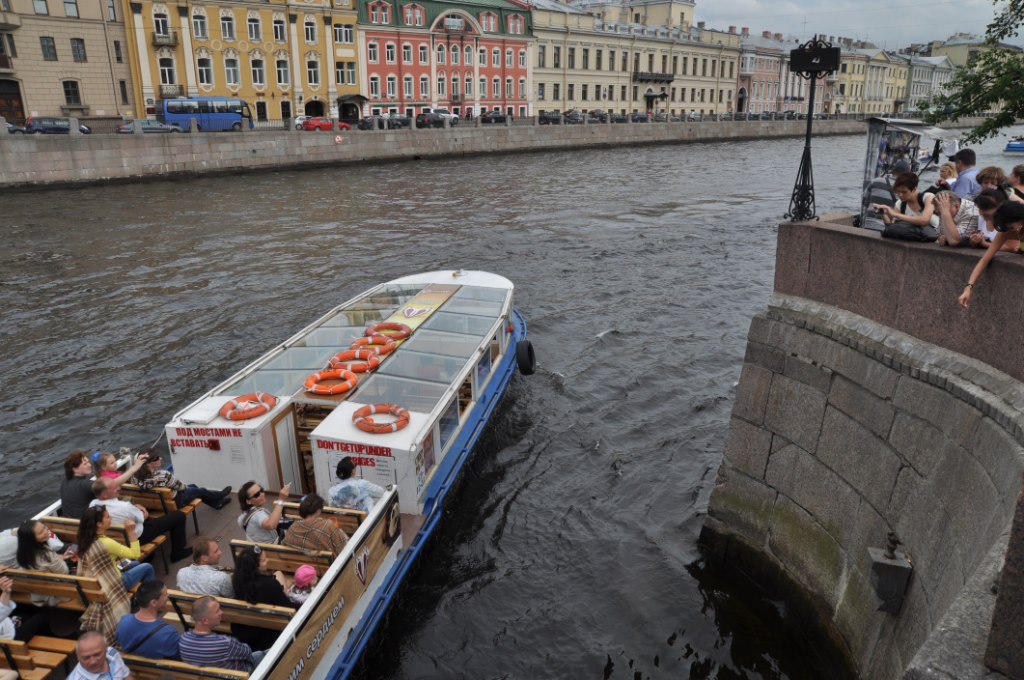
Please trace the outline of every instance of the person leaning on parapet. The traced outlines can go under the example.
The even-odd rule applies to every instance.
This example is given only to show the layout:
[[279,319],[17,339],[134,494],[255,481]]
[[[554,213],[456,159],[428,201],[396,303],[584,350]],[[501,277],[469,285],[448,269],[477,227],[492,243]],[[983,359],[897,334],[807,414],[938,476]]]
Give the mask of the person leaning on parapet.
[[[866,187],[862,195],[862,202],[868,223],[859,226],[882,231],[883,224],[876,206],[895,206],[896,198],[892,181],[886,173],[873,179]],[[900,160],[893,165],[892,172],[896,174],[910,170],[910,164],[905,160]]]
[[208,536],[198,536],[193,539],[193,564],[180,570],[177,575],[177,581],[178,589],[186,592],[230,598],[235,598],[231,575],[217,566],[223,553],[216,539]]
[[[978,231],[970,235],[970,244],[975,247],[987,248],[994,239],[998,232],[993,228],[995,210],[1001,205],[1010,200],[1004,191],[997,189],[984,189],[974,200],[979,212]],[[1001,251],[1016,252],[1020,249],[1020,241],[1015,238],[1007,238],[1001,247]]]
[[895,206],[882,205],[875,206],[880,212],[882,220],[885,224],[890,224],[896,220],[902,220],[920,227],[931,227],[935,228],[939,226],[939,218],[934,209],[934,197],[930,194],[924,194],[918,191],[919,180],[916,174],[910,171],[897,173],[892,184],[894,194],[898,197]]
[[937,244],[956,247],[968,245],[972,235],[978,231],[978,209],[971,199],[961,198],[950,190],[945,190],[936,194],[934,200],[935,208],[940,220],[940,232]]
[[79,662],[66,680],[125,680],[133,677],[117,650],[109,647],[102,633],[94,630],[83,632],[76,644],[77,657]]
[[1022,230],[1024,226],[1024,203],[1009,201],[996,208],[993,217],[993,224],[998,233],[987,250],[972,271],[958,301],[965,309],[969,307],[969,303],[975,286],[988,265],[1007,239],[1020,239]]
[[965,148],[947,158],[954,163],[957,174],[957,178],[950,188],[961,198],[971,198],[982,190],[976,178],[978,170],[975,166],[976,162],[976,155],[973,149]]

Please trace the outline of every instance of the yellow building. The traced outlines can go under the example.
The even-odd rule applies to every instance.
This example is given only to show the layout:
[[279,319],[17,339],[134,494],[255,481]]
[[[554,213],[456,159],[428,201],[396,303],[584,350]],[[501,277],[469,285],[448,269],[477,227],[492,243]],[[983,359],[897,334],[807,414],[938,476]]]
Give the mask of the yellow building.
[[703,24],[692,25],[693,1],[659,0],[624,5],[604,0],[581,0],[569,5],[552,0],[532,0],[531,5],[533,30],[536,40],[532,78],[535,85],[536,111],[605,110],[624,113],[654,111],[674,114],[727,112],[734,108],[740,41],[739,34],[704,29]]
[[906,110],[907,98],[907,88],[909,64],[909,58],[896,53],[883,52],[883,55],[888,63],[885,74],[883,87],[884,95],[882,112],[898,113]]
[[356,11],[353,0],[310,0],[299,6],[278,0],[218,0],[177,4],[153,0],[125,3],[127,38],[136,100],[135,116],[155,115],[159,99],[187,96],[233,96],[248,101],[256,120],[278,120],[302,114],[339,116],[339,99],[358,94],[359,57],[356,48]]
[[841,57],[840,66],[834,85],[832,103],[833,109],[832,113],[853,114],[865,112],[865,98],[866,80],[869,57],[859,50],[843,46],[841,50]]

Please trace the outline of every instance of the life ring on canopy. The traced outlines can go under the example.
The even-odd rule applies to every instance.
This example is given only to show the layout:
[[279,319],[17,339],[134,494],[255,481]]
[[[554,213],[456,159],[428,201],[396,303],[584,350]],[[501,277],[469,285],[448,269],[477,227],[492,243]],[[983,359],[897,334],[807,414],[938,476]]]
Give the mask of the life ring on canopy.
[[219,410],[219,415],[229,420],[246,420],[262,415],[270,411],[277,404],[277,398],[272,394],[259,392],[240,396],[225,403]]
[[380,355],[374,350],[370,349],[365,349],[351,350],[340,352],[332,357],[329,363],[329,369],[336,369],[340,368],[357,373],[361,373],[374,370],[380,365],[381,359]]
[[401,323],[391,322],[380,322],[371,325],[366,328],[364,335],[369,336],[377,334],[385,335],[381,331],[394,331],[396,332],[385,334],[394,340],[401,340],[409,337],[412,333],[412,329],[407,325]]
[[[359,429],[367,433],[381,434],[395,432],[406,427],[410,421],[410,414],[408,410],[398,405],[389,403],[377,403],[362,406],[353,413],[353,423]],[[375,414],[387,414],[395,417],[396,421],[386,422],[377,422],[371,416]]]
[[351,346],[352,349],[366,348],[367,350],[375,352],[382,357],[391,353],[397,346],[396,341],[391,337],[384,335],[377,334],[375,335],[359,337],[354,340]]
[[[325,370],[314,373],[307,377],[304,386],[307,392],[322,395],[333,395],[347,392],[354,388],[358,382],[358,378],[354,372],[342,369]],[[328,386],[320,383],[326,380],[341,380],[344,382]]]

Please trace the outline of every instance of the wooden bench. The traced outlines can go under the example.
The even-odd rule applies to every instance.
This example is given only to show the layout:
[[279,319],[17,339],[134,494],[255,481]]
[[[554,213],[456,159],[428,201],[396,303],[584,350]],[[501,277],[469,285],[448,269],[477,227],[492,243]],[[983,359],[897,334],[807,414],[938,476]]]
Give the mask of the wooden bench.
[[[321,510],[321,516],[331,520],[348,536],[352,535],[366,518],[367,512],[345,508],[326,506]],[[284,516],[290,519],[302,519],[299,510],[299,503],[293,502],[283,502]]]
[[317,551],[308,553],[293,547],[277,544],[256,543],[237,539],[229,541],[233,560],[237,566],[238,555],[257,546],[268,556],[268,568],[272,571],[280,570],[292,575],[300,565],[309,564],[315,568],[318,576],[322,576],[330,566],[334,558],[330,551]]
[[[284,629],[295,615],[296,609],[292,607],[284,607],[267,604],[251,604],[243,600],[215,597],[220,604],[222,613],[222,624],[240,624],[280,631]],[[169,601],[179,622],[184,630],[190,630],[193,626],[191,615],[193,603],[204,595],[174,590],[168,590]]]
[[146,508],[150,515],[155,517],[162,516],[174,511],[179,510],[187,516],[191,516],[196,534],[200,534],[197,509],[202,503],[202,499],[194,499],[184,506],[180,507],[176,504],[174,491],[167,487],[155,487],[151,489],[145,489],[135,484],[122,484],[120,495],[130,502]]
[[213,667],[194,666],[183,662],[166,659],[152,659],[135,655],[122,653],[122,658],[131,671],[135,680],[156,680],[168,677],[187,679],[212,678],[223,680],[246,680],[250,673]]
[[7,569],[3,574],[13,580],[12,598],[17,602],[24,604],[35,604],[31,598],[33,594],[61,599],[54,607],[76,611],[85,611],[89,604],[94,602],[103,603],[107,602],[107,596],[96,578],[51,573],[31,570]]
[[[79,520],[70,518],[51,516],[44,516],[39,520],[48,527],[66,544],[77,543]],[[160,549],[160,555],[166,572],[169,572],[169,563],[163,547],[167,540],[166,534],[161,534],[153,538],[151,542],[140,545],[141,551],[140,560],[148,560],[154,552]],[[126,546],[130,544],[127,531],[124,525],[112,524],[107,535]],[[137,531],[141,531],[141,527],[136,527]]]
[[[66,674],[69,670],[66,665],[70,654],[32,648],[29,644],[21,641],[0,639],[0,650],[3,660],[0,664],[7,668],[18,672],[22,679],[48,678],[53,671],[59,668]],[[74,652],[74,642],[70,640],[71,652]]]

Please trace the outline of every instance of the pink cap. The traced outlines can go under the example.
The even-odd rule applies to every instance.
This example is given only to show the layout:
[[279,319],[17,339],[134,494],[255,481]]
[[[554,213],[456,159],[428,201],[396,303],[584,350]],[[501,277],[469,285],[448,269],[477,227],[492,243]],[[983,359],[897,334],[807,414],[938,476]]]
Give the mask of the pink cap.
[[296,569],[294,576],[294,582],[297,588],[306,588],[310,586],[317,577],[315,569],[311,565],[303,564]]

